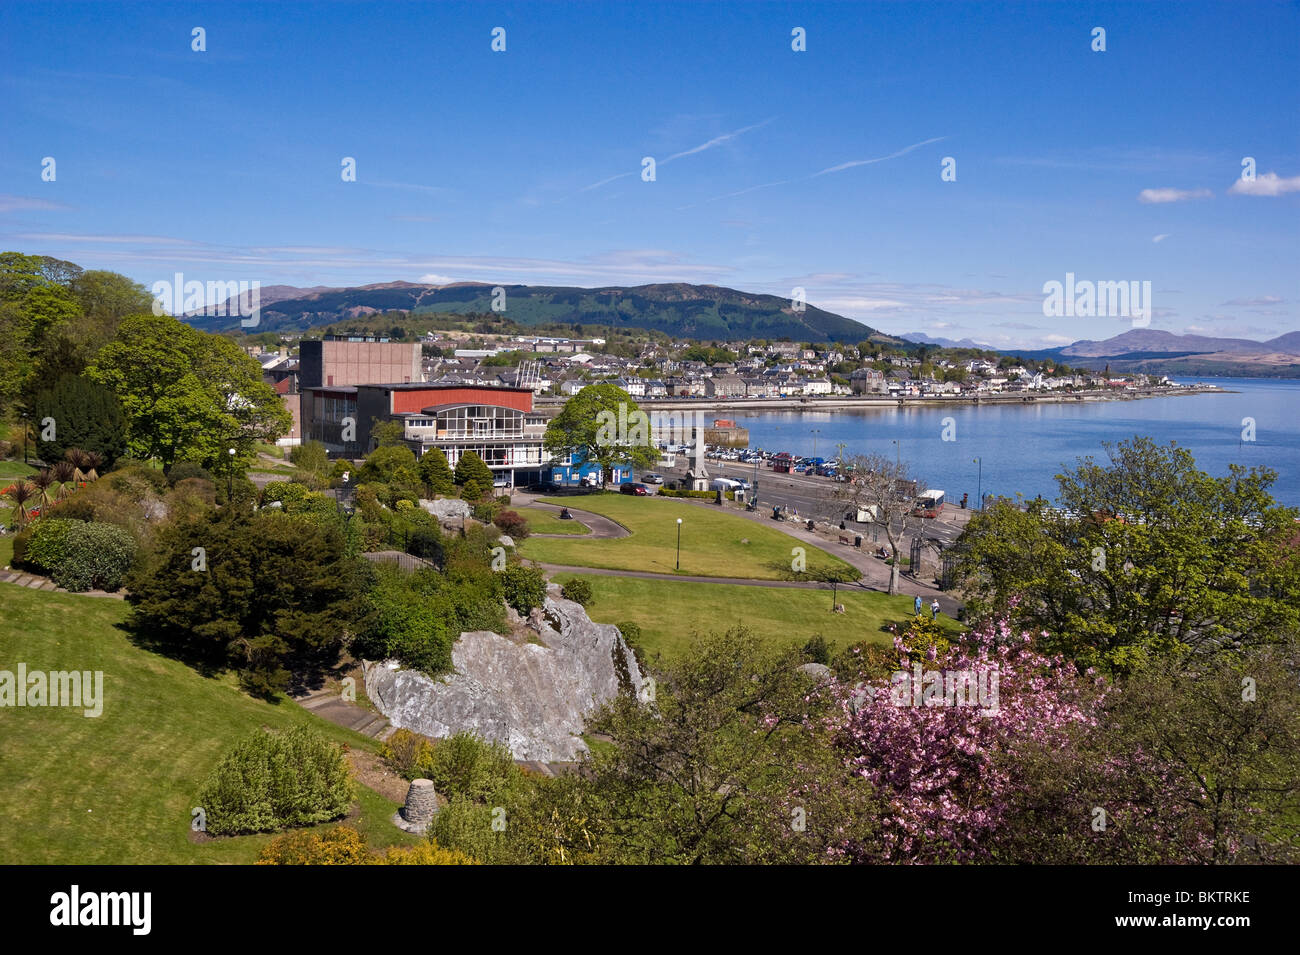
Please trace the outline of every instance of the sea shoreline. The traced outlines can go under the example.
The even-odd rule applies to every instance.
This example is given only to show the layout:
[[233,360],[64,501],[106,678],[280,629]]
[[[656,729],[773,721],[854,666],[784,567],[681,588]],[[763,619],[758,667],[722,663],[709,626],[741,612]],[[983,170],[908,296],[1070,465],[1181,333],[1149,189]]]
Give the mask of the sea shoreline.
[[[919,406],[928,407],[956,405],[984,406],[991,405],[1056,404],[1085,402],[1124,401],[1203,394],[1233,394],[1231,390],[1212,385],[1198,385],[1172,388],[1149,388],[1119,391],[1098,389],[1065,393],[993,393],[970,395],[886,396],[881,395],[763,398],[634,398],[642,410],[673,411],[699,409],[714,411],[831,411]],[[564,399],[539,398],[536,409],[558,411],[563,405]]]

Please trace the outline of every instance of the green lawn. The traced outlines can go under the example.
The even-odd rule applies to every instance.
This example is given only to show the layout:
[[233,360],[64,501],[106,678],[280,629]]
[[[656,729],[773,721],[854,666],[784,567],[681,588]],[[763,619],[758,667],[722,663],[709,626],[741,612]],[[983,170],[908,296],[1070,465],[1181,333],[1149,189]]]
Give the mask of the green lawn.
[[7,486],[13,478],[29,476],[39,470],[35,466],[29,465],[17,460],[0,461],[0,482]]
[[[543,499],[549,502],[598,513],[617,521],[632,533],[621,539],[527,539],[519,549],[524,557],[542,562],[578,566],[703,576],[763,579],[789,579],[795,576],[791,569],[794,547],[804,547],[808,571],[849,567],[842,561],[763,524],[708,507],[697,506],[677,500],[637,497],[614,493],[571,499]],[[682,519],[680,570],[676,570],[677,517]]]
[[540,508],[532,507],[522,507],[515,509],[528,520],[530,533],[551,534],[581,535],[590,533],[586,526],[575,520],[561,520],[555,512]]
[[[334,740],[359,748],[374,748],[371,740],[323,721],[292,702],[270,704],[249,698],[228,678],[207,679],[183,664],[135,647],[118,627],[128,610],[120,600],[36,592],[0,582],[0,668],[13,672],[21,661],[31,670],[102,670],[105,694],[102,715],[91,719],[70,708],[6,708],[0,712],[0,762],[5,776],[0,791],[0,864],[250,863],[271,836],[224,838],[197,845],[189,841],[190,811],[204,778],[239,737],[260,726],[282,729],[306,723]],[[356,826],[371,833],[372,846],[406,840],[386,819],[398,807],[358,784],[360,815]]]
[[[651,655],[658,651],[668,658],[689,644],[695,633],[719,632],[742,624],[771,642],[802,645],[811,636],[818,633],[838,647],[870,639],[886,645],[893,637],[881,628],[887,623],[911,619],[914,598],[839,588],[835,601],[845,606],[845,615],[833,614],[831,590],[819,591],[801,589],[624,578],[593,575],[557,574],[555,580],[562,583],[580,576],[591,584],[594,599],[587,609],[590,617],[600,623],[634,622],[642,629],[642,647]],[[955,634],[964,629],[960,623],[941,614],[943,625]]]

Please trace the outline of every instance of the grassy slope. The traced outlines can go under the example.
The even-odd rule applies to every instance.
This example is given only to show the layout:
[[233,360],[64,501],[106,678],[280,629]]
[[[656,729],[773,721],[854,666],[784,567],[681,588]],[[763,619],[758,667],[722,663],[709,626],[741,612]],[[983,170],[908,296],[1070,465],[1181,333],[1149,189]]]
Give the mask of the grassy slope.
[[[14,671],[21,661],[31,670],[103,670],[105,707],[97,719],[68,708],[7,708],[0,710],[0,764],[5,770],[0,791],[0,863],[251,863],[269,835],[222,839],[199,845],[187,841],[191,809],[203,780],[236,739],[259,726],[282,730],[306,722],[331,739],[360,748],[374,746],[370,740],[320,720],[294,703],[269,704],[249,698],[228,679],[208,679],[182,664],[135,647],[118,627],[128,608],[119,600],[35,592],[0,583],[0,669]],[[378,845],[402,835],[382,822],[397,806],[360,786],[361,827],[373,832]]]
[[[594,599],[587,609],[592,619],[602,623],[634,622],[641,627],[643,648],[652,656],[657,651],[670,658],[688,644],[696,632],[718,632],[742,624],[773,643],[801,645],[817,632],[838,647],[866,640],[887,644],[893,637],[881,629],[885,623],[906,621],[913,613],[913,598],[839,588],[835,601],[846,606],[843,616],[831,613],[832,593],[826,591],[622,578],[588,575]],[[943,624],[954,633],[962,631],[960,623],[942,615]],[[558,574],[555,579],[563,583],[581,574]]]
[[[590,567],[688,575],[758,579],[791,579],[792,549],[802,543],[781,532],[745,518],[675,500],[629,496],[613,493],[547,501],[609,516],[633,533],[626,538],[593,540],[528,539],[521,547],[522,555],[540,562]],[[805,547],[808,571],[848,565],[813,547]],[[678,516],[682,519],[680,571],[675,571]]]

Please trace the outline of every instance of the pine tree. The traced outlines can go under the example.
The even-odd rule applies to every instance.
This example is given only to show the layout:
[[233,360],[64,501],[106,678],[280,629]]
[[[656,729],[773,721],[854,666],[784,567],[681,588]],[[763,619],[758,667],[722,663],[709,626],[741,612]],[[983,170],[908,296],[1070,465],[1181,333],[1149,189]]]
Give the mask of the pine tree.
[[[37,454],[49,464],[63,459],[70,447],[97,453],[103,458],[102,470],[109,470],[115,460],[124,453],[126,441],[124,416],[120,403],[110,390],[82,376],[65,375],[58,378],[50,388],[38,392],[34,400],[36,443]],[[53,419],[49,427],[45,426],[46,419]],[[40,439],[45,434],[51,435],[49,440]]]
[[429,448],[418,462],[418,473],[428,492],[432,494],[450,495],[454,494],[456,481],[444,453],[439,448]]
[[472,479],[482,488],[491,489],[494,483],[492,472],[477,454],[471,451],[467,451],[459,457],[455,470],[455,483],[462,486]]

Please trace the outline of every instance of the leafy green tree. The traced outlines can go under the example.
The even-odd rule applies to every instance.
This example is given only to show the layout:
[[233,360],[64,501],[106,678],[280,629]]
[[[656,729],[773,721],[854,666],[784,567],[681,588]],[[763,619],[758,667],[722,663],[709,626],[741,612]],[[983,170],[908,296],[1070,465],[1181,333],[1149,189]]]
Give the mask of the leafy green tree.
[[1060,510],[1033,501],[1024,512],[1004,503],[974,517],[958,542],[958,573],[969,596],[968,610],[978,617],[1008,612],[1017,625],[1031,631],[1046,630],[1045,649],[1070,656],[1082,665],[1127,669],[1163,652],[1200,654],[1276,641],[1300,629],[1300,552],[1294,545],[1296,509],[1278,506],[1267,491],[1276,478],[1272,471],[1231,466],[1229,475],[1216,478],[1198,470],[1188,450],[1137,438],[1108,447],[1109,465],[1085,457],[1075,469],[1058,476]]
[[0,416],[7,416],[14,411],[23,395],[30,395],[35,385],[39,357],[58,333],[78,316],[80,307],[74,295],[59,279],[66,280],[78,267],[58,260],[12,252],[0,253]]
[[401,468],[414,468],[416,464],[414,453],[405,445],[398,446],[381,446],[372,451],[357,473],[357,480],[365,482],[391,483]]
[[[66,375],[54,382],[53,386],[36,394],[33,413],[38,437],[35,450],[41,459],[52,463],[63,459],[69,449],[77,448],[98,453],[103,460],[103,470],[109,470],[126,449],[125,420],[121,406],[112,391],[82,376]],[[47,418],[53,419],[53,434],[48,442],[39,436],[49,432],[40,424]]]
[[614,467],[622,465],[639,469],[651,467],[659,456],[653,444],[649,420],[625,390],[608,383],[598,383],[586,386],[566,402],[562,410],[550,421],[544,440],[544,447],[558,460],[571,460],[576,466],[592,462],[599,464],[607,483]]
[[427,449],[419,460],[417,469],[421,480],[429,494],[438,495],[450,495],[455,493],[455,478],[444,453],[437,447]]
[[490,469],[474,451],[467,451],[460,455],[454,473],[454,480],[457,485],[463,486],[473,480],[485,493],[493,487],[493,475]]
[[404,439],[404,428],[401,422],[392,420],[382,421],[375,418],[372,422],[371,443],[375,448],[406,447]]
[[775,652],[746,630],[698,637],[670,667],[655,675],[654,700],[649,703],[628,692],[605,705],[587,727],[610,741],[592,754],[581,774],[596,806],[590,813],[600,831],[598,851],[603,861],[681,864],[722,863],[800,863],[828,861],[827,847],[844,838],[878,839],[870,785],[837,761],[822,728],[831,699],[810,692],[813,681],[798,668],[807,661],[797,649]]
[[231,466],[226,449],[235,447],[241,460],[252,458],[258,442],[273,440],[290,429],[291,417],[273,388],[263,382],[259,365],[228,338],[202,333],[169,316],[140,315],[124,320],[114,338],[98,352],[86,373],[93,380],[112,389],[121,403],[127,418],[128,449],[134,457],[159,459],[166,468],[179,459],[195,460],[216,471],[227,471]]

